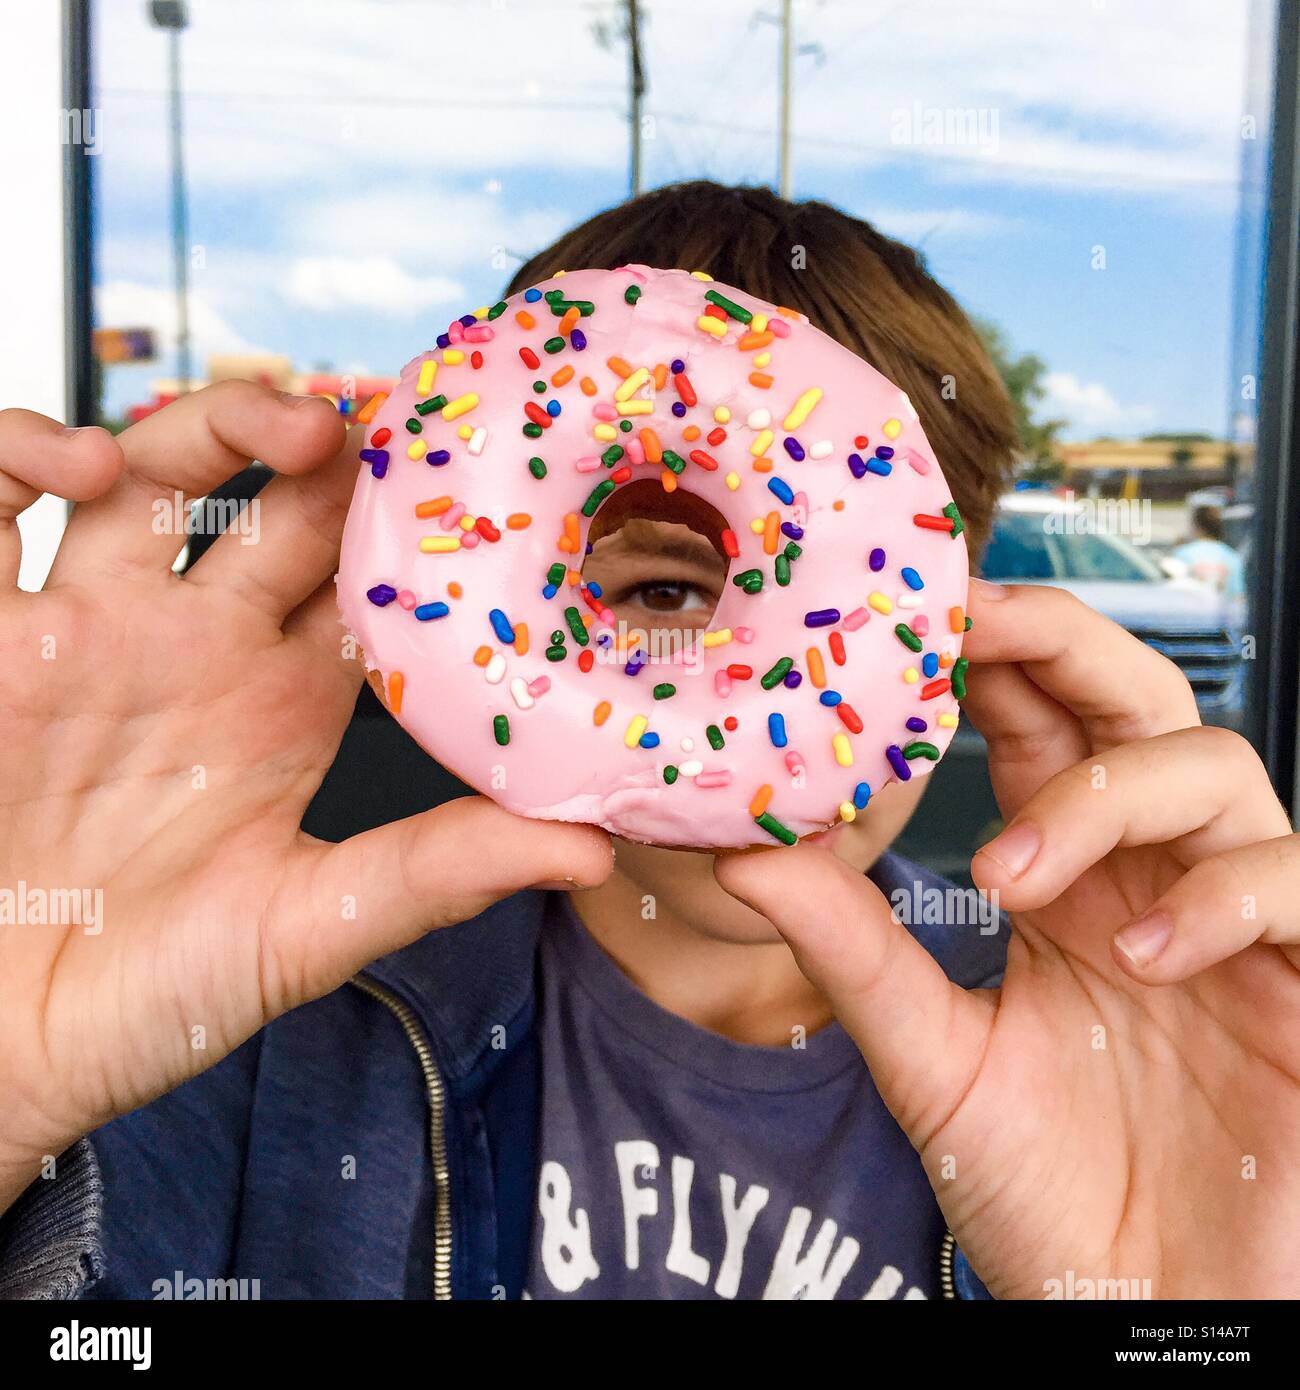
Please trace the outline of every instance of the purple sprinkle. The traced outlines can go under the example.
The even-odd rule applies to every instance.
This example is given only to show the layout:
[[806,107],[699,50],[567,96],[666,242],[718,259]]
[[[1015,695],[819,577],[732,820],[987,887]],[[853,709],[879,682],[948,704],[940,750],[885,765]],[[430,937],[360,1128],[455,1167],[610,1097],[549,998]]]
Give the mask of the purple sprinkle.
[[864,460],[858,454],[854,453],[849,455],[847,460],[850,471],[854,477],[859,479],[864,477],[867,470],[867,466]]
[[625,674],[629,676],[636,676],[645,664],[644,658],[644,653],[638,651],[634,655],[627,663],[625,667]]
[[680,418],[685,416],[687,408],[684,403],[680,401],[672,402],[672,412],[675,417]]
[[787,436],[783,442],[784,447],[792,459],[796,461],[803,461],[806,456],[804,448],[797,439],[791,436]]
[[869,559],[869,567],[874,572],[880,571],[884,566],[886,562],[886,552],[880,548],[875,548],[870,552]]
[[907,761],[902,752],[901,748],[896,745],[891,745],[886,748],[886,756],[899,781],[909,781],[912,774]]
[[907,729],[912,732],[919,733],[925,732],[928,727],[926,721],[918,717],[914,716],[907,719],[906,724]]
[[445,349],[451,345],[450,337],[444,333],[438,335],[436,339],[436,343],[439,348]]
[[798,688],[801,683],[803,678],[801,673],[797,670],[791,669],[784,678],[784,683],[785,687],[792,690]]
[[389,451],[365,448],[358,453],[361,461],[373,464],[387,464],[389,460]]
[[685,372],[685,362],[681,359],[674,359],[670,365],[671,372],[675,375]]
[[876,448],[875,453],[876,457],[883,460],[889,460],[893,458],[895,452],[893,448],[889,446],[881,445]]
[[839,610],[831,609],[811,611],[805,614],[804,622],[806,627],[811,628],[830,626],[840,621],[841,616]]
[[464,327],[474,326],[477,321],[473,314],[465,314],[459,320],[460,324]]
[[575,351],[583,351],[587,346],[587,340],[584,332],[581,329],[575,328],[571,331],[569,339],[571,348]]
[[442,466],[446,464],[450,461],[451,456],[449,451],[445,449],[440,449],[426,454],[425,462],[432,466]]
[[376,462],[371,464],[372,476],[377,479],[381,479],[385,477],[389,466],[387,461],[382,462]]
[[803,538],[804,533],[803,529],[791,522],[785,522],[780,526],[781,533],[790,539],[797,541]]
[[383,607],[394,601],[397,595],[396,589],[389,585],[380,583],[367,590],[367,598],[376,606]]

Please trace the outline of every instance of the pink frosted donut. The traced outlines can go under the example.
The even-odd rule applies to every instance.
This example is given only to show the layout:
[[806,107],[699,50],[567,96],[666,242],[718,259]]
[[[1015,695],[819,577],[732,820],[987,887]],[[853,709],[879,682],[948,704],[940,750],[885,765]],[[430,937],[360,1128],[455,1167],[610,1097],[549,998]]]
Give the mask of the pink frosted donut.
[[[623,837],[673,846],[735,847],[795,839],[856,815],[883,784],[927,773],[951,741],[964,691],[967,559],[961,519],[907,397],[877,371],[798,315],[696,274],[631,267],[570,272],[454,322],[433,349],[407,364],[391,394],[362,410],[366,449],[342,544],[338,603],[392,712],[430,755],[509,810],[529,817],[595,823]],[[591,519],[614,489],[641,477],[695,493],[727,517],[728,584],[703,640],[662,650],[629,641],[580,576]]]

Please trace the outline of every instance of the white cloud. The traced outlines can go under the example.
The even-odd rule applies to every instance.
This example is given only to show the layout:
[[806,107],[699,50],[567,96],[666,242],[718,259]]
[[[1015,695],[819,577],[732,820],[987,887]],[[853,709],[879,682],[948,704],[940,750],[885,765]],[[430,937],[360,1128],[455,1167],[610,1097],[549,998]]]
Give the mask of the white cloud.
[[1068,430],[1091,432],[1119,432],[1139,430],[1152,424],[1157,413],[1153,407],[1143,404],[1123,405],[1102,383],[1085,382],[1071,372],[1050,372],[1042,379],[1046,394],[1035,413],[1042,418],[1065,418]]
[[322,310],[360,308],[396,317],[410,316],[438,304],[453,303],[463,300],[465,292],[460,282],[441,275],[411,275],[388,256],[370,255],[362,257],[328,256],[299,258],[290,263],[284,278],[284,293],[291,301],[310,308]]
[[[97,286],[95,293],[95,323],[105,327],[152,327],[158,336],[160,351],[169,354],[175,350],[177,337],[176,299],[172,290],[124,280],[116,280]],[[265,349],[249,343],[216,309],[202,290],[191,289],[188,299],[190,338],[196,362],[201,364],[208,355],[263,353]]]

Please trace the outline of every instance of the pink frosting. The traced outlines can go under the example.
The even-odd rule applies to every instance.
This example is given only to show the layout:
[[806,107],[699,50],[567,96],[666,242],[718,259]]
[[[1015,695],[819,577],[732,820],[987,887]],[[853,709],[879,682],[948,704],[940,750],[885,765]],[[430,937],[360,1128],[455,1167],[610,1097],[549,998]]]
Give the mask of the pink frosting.
[[[925,776],[934,763],[916,743],[947,749],[958,705],[949,683],[961,648],[968,553],[947,485],[906,396],[874,369],[799,316],[688,273],[633,266],[566,273],[536,287],[595,307],[576,321],[587,347],[544,351],[561,326],[548,301],[514,296],[496,317],[451,334],[453,363],[437,348],[410,362],[365,432],[389,455],[384,476],[362,467],[345,531],[338,581],[340,612],[389,690],[401,673],[400,722],[432,756],[510,811],[532,817],[594,823],[624,837],[669,845],[724,847],[774,843],[773,823],[799,836],[825,828],[905,770]],[[683,658],[656,652],[635,675],[602,639],[604,605],[565,580],[551,598],[543,594],[552,565],[580,568],[590,522],[581,509],[595,487],[612,477],[657,478],[664,465],[646,461],[643,428],[688,462],[677,482],[726,515],[739,547],[707,641]],[[710,290],[770,323],[772,342],[737,350],[752,326],[726,317],[724,337],[698,327]],[[653,405],[613,441],[592,433],[622,419],[614,393],[625,383],[610,358],[652,372],[630,397]],[[786,587],[778,584],[762,526],[769,514],[804,528]],[[680,396],[671,373],[656,392],[653,369],[681,358],[698,403],[679,419],[671,411]],[[526,403],[544,410],[557,401],[562,411],[537,438],[524,435]],[[785,657],[803,680],[765,690],[759,679]],[[492,610],[529,636],[524,655],[493,626]],[[567,514],[579,515],[578,553],[558,548]],[[754,568],[764,576],[761,591],[747,594],[730,579]],[[588,645],[577,642],[565,610],[590,618]],[[408,455],[421,446],[452,455],[442,467]],[[472,537],[475,544],[448,551],[421,551],[422,538],[440,545]],[[822,392],[800,423],[788,417],[813,388]],[[706,443],[720,408],[730,413],[721,442]],[[417,518],[417,504],[450,498],[441,515]],[[564,632],[564,660],[547,660],[551,633]],[[442,395],[451,409],[416,413],[415,404]],[[751,802],[770,787],[764,825],[751,812]],[[841,616],[827,625],[807,626],[806,615],[830,610]],[[422,366],[438,363],[430,390],[417,392]],[[599,460],[613,442],[626,451],[612,469]],[[896,633],[908,624],[923,648],[914,652]],[[814,683],[810,648],[820,653],[825,683]],[[717,460],[716,470],[688,460],[697,449]],[[784,719],[785,745],[769,725],[771,714]],[[547,464],[542,481],[528,470],[534,456]],[[509,743],[498,742],[498,716],[505,718]],[[882,569],[869,568],[874,549],[886,554]],[[541,366],[528,367],[520,348],[532,349]],[[558,387],[550,379],[569,366],[574,374]],[[664,683],[677,687],[670,698],[653,698]],[[751,383],[751,372],[772,378],[768,388]],[[726,668],[751,667],[748,680]]]

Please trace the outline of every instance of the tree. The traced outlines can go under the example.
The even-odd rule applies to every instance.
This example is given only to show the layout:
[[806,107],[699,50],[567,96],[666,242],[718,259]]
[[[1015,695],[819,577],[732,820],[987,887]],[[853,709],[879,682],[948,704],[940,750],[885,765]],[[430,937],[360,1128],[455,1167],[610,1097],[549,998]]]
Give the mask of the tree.
[[975,326],[1011,400],[1015,415],[1023,459],[1035,474],[1047,476],[1060,469],[1056,452],[1057,436],[1068,422],[1063,419],[1035,420],[1035,407],[1047,395],[1043,380],[1047,370],[1046,364],[1035,354],[1013,355],[1005,334],[999,326],[987,320],[975,320]]

